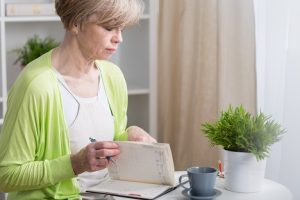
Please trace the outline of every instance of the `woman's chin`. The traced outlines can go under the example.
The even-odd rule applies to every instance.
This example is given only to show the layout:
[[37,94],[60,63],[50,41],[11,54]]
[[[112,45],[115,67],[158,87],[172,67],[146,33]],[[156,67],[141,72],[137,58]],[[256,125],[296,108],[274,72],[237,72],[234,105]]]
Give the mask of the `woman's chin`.
[[113,54],[105,54],[107,55],[103,55],[97,58],[97,59],[102,60],[107,60],[111,59]]

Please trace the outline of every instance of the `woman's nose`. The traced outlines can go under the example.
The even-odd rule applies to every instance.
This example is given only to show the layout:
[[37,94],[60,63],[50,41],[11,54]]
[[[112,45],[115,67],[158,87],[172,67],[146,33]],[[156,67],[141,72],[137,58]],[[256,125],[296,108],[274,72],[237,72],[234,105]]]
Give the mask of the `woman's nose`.
[[113,40],[114,43],[121,43],[123,41],[122,34],[122,30],[118,29],[116,29],[114,33]]

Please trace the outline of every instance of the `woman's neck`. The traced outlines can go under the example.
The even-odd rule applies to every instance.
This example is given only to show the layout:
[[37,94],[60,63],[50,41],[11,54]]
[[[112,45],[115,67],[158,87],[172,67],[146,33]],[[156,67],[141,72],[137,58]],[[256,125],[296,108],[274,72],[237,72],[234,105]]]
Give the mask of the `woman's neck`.
[[85,75],[92,72],[96,69],[94,60],[89,59],[85,57],[80,49],[77,44],[74,38],[67,34],[66,35],[63,41],[58,47],[53,50],[52,57],[52,64],[55,69],[60,73],[64,75],[70,75],[76,77],[85,74]]

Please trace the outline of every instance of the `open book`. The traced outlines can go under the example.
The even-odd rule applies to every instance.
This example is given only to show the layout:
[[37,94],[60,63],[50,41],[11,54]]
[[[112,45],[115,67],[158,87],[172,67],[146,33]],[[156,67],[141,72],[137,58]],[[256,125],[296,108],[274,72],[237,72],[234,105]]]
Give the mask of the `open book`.
[[108,168],[110,179],[92,188],[88,189],[88,192],[92,192],[116,195],[119,196],[133,197],[143,199],[153,199],[175,188],[178,184],[178,178],[183,172],[175,176],[173,160],[171,150],[169,144],[163,143],[153,143],[131,142],[127,141],[125,142],[118,142],[121,152],[121,153],[114,163]]

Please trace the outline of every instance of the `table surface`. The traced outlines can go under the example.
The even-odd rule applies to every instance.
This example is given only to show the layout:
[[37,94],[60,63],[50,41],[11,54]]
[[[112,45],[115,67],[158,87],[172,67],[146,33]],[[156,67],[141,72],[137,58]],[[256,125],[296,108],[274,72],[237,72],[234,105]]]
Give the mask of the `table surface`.
[[[265,179],[263,183],[263,187],[261,192],[253,193],[237,193],[229,191],[224,188],[224,179],[217,178],[215,190],[216,188],[221,194],[214,199],[217,200],[292,200],[292,195],[290,191],[284,186],[271,180]],[[156,199],[157,200],[184,200],[189,199],[182,194],[183,189],[182,187],[178,187],[178,188]],[[118,200],[123,200],[127,199],[129,200],[133,200],[132,198],[118,197],[111,197],[107,199]],[[85,199],[99,199],[100,198],[95,198],[91,197],[92,198],[82,198]]]
[[[217,200],[292,200],[292,195],[290,191],[284,186],[271,180],[265,179],[263,183],[263,187],[261,192],[251,193],[238,193],[229,191],[224,188],[224,179],[218,178],[217,177],[216,185],[215,189],[221,194],[214,199]],[[185,188],[179,187],[178,188],[156,199],[157,200],[187,200],[188,198],[183,195],[182,192]],[[110,196],[107,198],[98,198],[94,196],[94,197],[89,198],[85,198],[83,197],[84,200],[87,199],[102,199],[123,200],[134,200],[131,198],[120,197],[114,196],[115,197]]]
[[[215,188],[221,192],[221,195],[216,197],[215,199],[218,200],[292,200],[292,195],[290,191],[284,186],[273,181],[266,179],[264,180],[263,187],[261,192],[251,193],[238,193],[229,191],[224,188],[224,179],[220,179],[218,178],[216,183],[216,187]],[[176,199],[181,200],[188,199],[182,195],[182,188],[180,187],[166,195],[159,198],[158,197],[159,200],[170,199]]]
[[[238,193],[229,191],[224,188],[224,179],[217,178],[216,185],[215,189],[219,190],[222,193],[214,199],[217,200],[292,200],[292,195],[290,191],[284,186],[280,184],[270,180],[266,179],[264,180],[263,187],[261,192],[251,193]],[[159,198],[156,199],[159,200],[167,200],[171,199],[178,200],[184,200],[189,199],[182,194],[183,189],[182,187],[178,187],[177,189],[164,195]],[[115,200],[121,200],[128,199],[130,198],[114,197]]]

